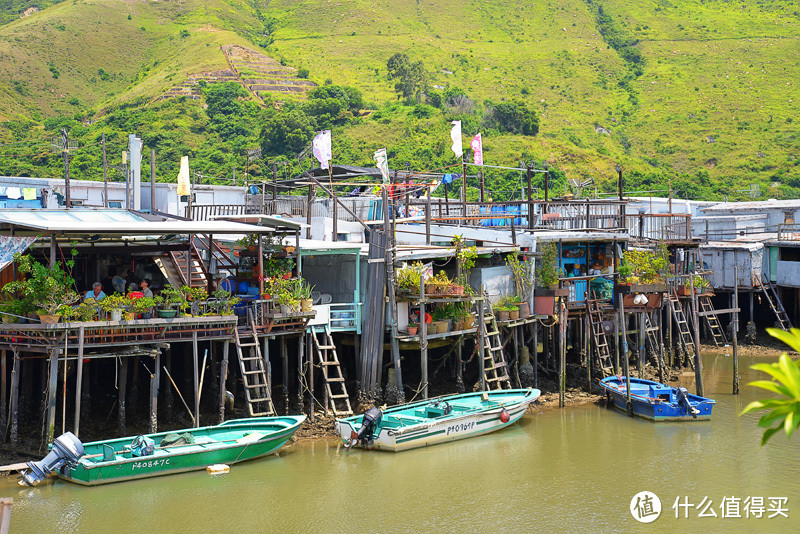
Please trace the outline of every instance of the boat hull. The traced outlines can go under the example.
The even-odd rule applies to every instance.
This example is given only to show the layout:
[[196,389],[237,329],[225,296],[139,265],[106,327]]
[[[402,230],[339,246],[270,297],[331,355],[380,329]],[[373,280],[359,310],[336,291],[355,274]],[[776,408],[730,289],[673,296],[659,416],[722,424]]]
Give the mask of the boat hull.
[[[631,405],[634,416],[655,422],[670,422],[705,421],[710,420],[715,400],[689,394],[688,399],[691,406],[697,410],[696,414],[692,415],[685,406],[681,405],[675,401],[675,395],[676,389],[656,382],[639,379],[631,378]],[[608,377],[599,382],[615,408],[627,414],[627,391],[624,378],[614,377]],[[667,391],[671,391],[671,400],[661,399],[653,395],[652,391]]]
[[[491,397],[501,393],[507,398],[509,393],[518,392],[517,399],[510,402],[494,403],[490,400],[486,407],[432,419],[422,420],[415,424],[407,424],[400,426],[380,426],[368,448],[396,452],[469,438],[500,430],[517,422],[525,413],[529,405],[537,399],[541,393],[537,390],[507,390],[487,393]],[[345,443],[349,442],[352,432],[358,432],[361,425],[361,416],[336,421],[337,431]],[[390,409],[384,412],[384,421],[389,422],[398,415],[400,419],[408,418],[407,413],[430,404],[426,401]],[[456,395],[436,399],[440,402],[456,403],[472,396],[480,397],[481,392],[472,394]],[[504,411],[509,415],[507,421],[503,422],[501,416]]]
[[[109,461],[98,461],[84,457],[77,464],[62,467],[59,473],[60,478],[78,484],[90,486],[205,469],[209,465],[218,463],[233,464],[263,456],[278,450],[288,441],[304,420],[305,416],[296,417],[260,418],[230,421],[217,426],[183,430],[178,432],[198,433],[202,431],[206,434],[232,438],[241,435],[244,441],[237,443],[234,439],[230,443],[215,441],[157,449],[152,455],[136,457],[121,457],[117,455]],[[133,438],[113,440],[84,444],[87,451],[101,450],[104,445],[116,448],[122,443],[129,443]],[[158,443],[168,432],[148,435]],[[246,436],[263,432],[263,436],[247,442]]]

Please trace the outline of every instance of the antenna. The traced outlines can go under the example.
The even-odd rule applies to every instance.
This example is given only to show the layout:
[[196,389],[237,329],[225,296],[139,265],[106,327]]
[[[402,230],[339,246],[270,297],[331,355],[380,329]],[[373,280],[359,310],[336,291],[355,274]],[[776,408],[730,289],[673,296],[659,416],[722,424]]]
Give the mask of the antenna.
[[78,141],[69,139],[68,134],[65,128],[61,128],[61,136],[55,136],[51,138],[51,153],[62,153],[64,158],[65,170],[65,205],[68,210],[71,206],[69,172],[69,152],[78,150]]
[[569,186],[575,194],[576,197],[579,197],[584,189],[594,184],[594,179],[592,178],[582,181],[571,177],[568,181]]
[[748,189],[742,190],[737,190],[737,192],[741,192],[748,193],[749,198],[754,199],[758,199],[761,195],[761,189],[760,184],[756,183],[752,183]]

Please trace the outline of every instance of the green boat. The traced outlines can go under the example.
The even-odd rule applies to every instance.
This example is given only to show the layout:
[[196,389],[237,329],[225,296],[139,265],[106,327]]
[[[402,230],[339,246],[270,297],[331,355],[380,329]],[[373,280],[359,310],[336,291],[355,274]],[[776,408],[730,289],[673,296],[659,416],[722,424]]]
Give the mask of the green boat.
[[[305,420],[306,416],[286,416],[282,417],[266,417],[230,420],[218,425],[145,435],[151,441],[136,437],[128,437],[83,444],[84,453],[77,462],[67,462],[58,469],[58,475],[65,480],[82,485],[96,485],[203,469],[212,464],[232,464],[260,457],[276,451],[286,443]],[[162,441],[169,434],[181,436],[182,443],[162,446]]]
[[478,392],[440,397],[435,399],[397,406],[384,410],[372,408],[364,414],[335,421],[337,430],[347,448],[357,445],[369,449],[399,451],[467,438],[492,432],[513,424],[522,417],[529,405],[541,395],[539,389],[515,389]]

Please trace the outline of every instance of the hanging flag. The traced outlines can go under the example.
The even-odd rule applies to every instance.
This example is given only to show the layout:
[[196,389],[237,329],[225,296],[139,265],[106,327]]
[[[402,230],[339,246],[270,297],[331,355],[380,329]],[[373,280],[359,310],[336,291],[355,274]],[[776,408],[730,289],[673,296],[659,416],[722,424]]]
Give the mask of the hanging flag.
[[188,155],[181,158],[181,163],[178,178],[177,195],[181,196],[190,195],[190,184],[189,161]]
[[312,144],[314,157],[320,162],[321,169],[328,169],[329,162],[332,160],[331,137],[331,130],[326,130],[318,133],[315,137]]
[[387,153],[385,148],[381,148],[374,153],[374,159],[377,163],[377,167],[380,171],[383,179],[383,183],[389,183],[390,180],[389,175],[388,162],[388,158]]
[[461,158],[463,154],[462,142],[461,129],[461,120],[457,121],[452,121],[453,128],[451,129],[450,136],[453,143],[451,149],[454,152],[455,156]]
[[474,164],[479,165],[483,165],[483,155],[482,140],[481,133],[476,134],[471,141],[470,145],[473,151],[474,160]]

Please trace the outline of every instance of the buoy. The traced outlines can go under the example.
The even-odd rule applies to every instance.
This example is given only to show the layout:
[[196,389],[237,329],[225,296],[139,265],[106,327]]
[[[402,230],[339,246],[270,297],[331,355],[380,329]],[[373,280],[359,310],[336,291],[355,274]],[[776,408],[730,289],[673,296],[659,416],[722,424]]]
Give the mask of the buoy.
[[227,474],[230,470],[230,466],[225,464],[213,464],[206,467],[207,473],[212,475],[223,474]]
[[505,408],[501,411],[500,415],[500,419],[502,423],[506,423],[510,420],[510,416],[506,409]]

